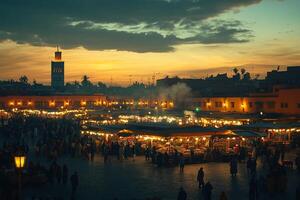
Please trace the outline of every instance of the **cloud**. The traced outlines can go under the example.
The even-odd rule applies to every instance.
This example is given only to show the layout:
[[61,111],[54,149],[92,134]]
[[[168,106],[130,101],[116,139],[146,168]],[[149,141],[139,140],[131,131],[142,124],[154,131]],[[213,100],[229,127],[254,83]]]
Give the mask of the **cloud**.
[[112,49],[139,52],[165,52],[174,50],[174,45],[189,43],[202,43],[209,44],[243,42],[248,42],[252,35],[250,30],[244,27],[242,23],[238,21],[226,21],[212,19],[220,14],[230,10],[258,3],[262,0],[212,0],[208,1],[192,0],[63,0],[29,0],[25,1],[19,0],[1,0],[0,5],[0,40],[5,40],[9,39],[21,43],[27,43],[37,46],[54,46],[59,43],[65,48],[73,48],[81,46],[87,49],[94,50],[101,50]]

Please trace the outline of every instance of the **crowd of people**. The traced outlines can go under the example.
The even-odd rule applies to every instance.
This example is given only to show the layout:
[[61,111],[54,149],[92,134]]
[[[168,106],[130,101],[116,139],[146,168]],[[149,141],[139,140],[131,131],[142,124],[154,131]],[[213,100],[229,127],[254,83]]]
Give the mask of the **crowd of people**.
[[[88,143],[79,134],[79,125],[77,121],[64,119],[49,119],[34,117],[13,116],[15,117],[10,119],[5,127],[1,127],[1,132],[0,139],[3,143],[0,149],[0,199],[16,199],[20,194],[15,190],[18,180],[17,175],[18,171],[15,167],[14,160],[14,155],[24,155],[26,158],[26,164],[22,172],[22,184],[25,188],[26,186],[35,187],[45,184],[60,184],[67,187],[69,181],[70,179],[71,192],[72,190],[71,197],[75,196],[76,189],[79,183],[78,173],[75,171],[70,176],[68,164],[59,164],[56,160],[61,156],[68,154],[75,156],[75,151],[74,144],[83,144],[84,147],[81,150],[82,156]],[[44,199],[38,195],[34,195],[32,199]],[[39,161],[46,157],[46,162],[40,163]]]
[[[170,166],[175,165],[179,165],[180,172],[184,174],[184,169],[186,160],[184,156],[175,150],[174,155],[171,159],[167,153],[163,154],[150,145],[143,149],[141,143],[137,142],[134,143],[126,141],[111,141],[80,134],[80,122],[73,119],[54,119],[35,117],[14,116],[10,119],[5,127],[1,127],[1,133],[0,138],[3,144],[0,150],[0,199],[11,199],[13,194],[18,193],[13,189],[16,182],[16,172],[14,168],[14,155],[21,152],[29,158],[23,171],[24,177],[23,181],[25,185],[28,184],[55,184],[70,187],[71,193],[71,198],[75,198],[76,191],[79,184],[79,176],[77,171],[70,172],[70,168],[67,163],[59,163],[57,160],[62,157],[67,156],[93,161],[96,154],[102,154],[105,163],[111,163],[111,157],[115,157],[120,161],[131,159],[135,160],[136,155],[145,155],[145,160],[154,163],[159,167],[165,165]],[[282,146],[277,146],[273,148],[265,144],[253,145],[253,151],[249,155],[244,151],[241,153],[231,156],[229,163],[229,170],[232,178],[239,176],[238,165],[246,160],[245,164],[249,180],[249,200],[255,200],[262,196],[273,195],[286,192],[288,180],[286,167],[282,164],[285,159],[285,148]],[[200,190],[204,199],[209,200],[212,198],[213,185],[209,181],[205,181],[205,172],[203,168],[199,168],[196,179]],[[188,194],[182,186],[178,194],[178,200],[184,200],[188,199]],[[294,163],[300,173],[300,155],[298,154]],[[263,172],[258,173],[257,166],[257,159],[261,160]],[[224,191],[219,195],[221,200],[228,199],[226,193]],[[31,199],[44,199],[37,195]],[[42,164],[39,160],[46,160]],[[29,181],[26,183],[26,176]],[[217,154],[212,151],[212,155]],[[297,190],[299,196],[299,186]]]

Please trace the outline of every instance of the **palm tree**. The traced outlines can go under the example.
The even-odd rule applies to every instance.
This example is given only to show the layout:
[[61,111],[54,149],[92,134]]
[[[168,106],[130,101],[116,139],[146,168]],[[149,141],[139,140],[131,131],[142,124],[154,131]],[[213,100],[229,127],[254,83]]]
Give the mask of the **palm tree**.
[[88,76],[86,75],[85,74],[82,78],[81,85],[84,87],[90,87],[92,85],[91,81],[90,81]]

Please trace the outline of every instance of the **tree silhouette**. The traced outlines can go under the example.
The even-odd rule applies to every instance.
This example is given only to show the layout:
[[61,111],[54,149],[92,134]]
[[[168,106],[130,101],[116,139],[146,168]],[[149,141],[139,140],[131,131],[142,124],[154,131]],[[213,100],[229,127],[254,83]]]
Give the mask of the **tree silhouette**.
[[251,73],[247,72],[243,75],[243,80],[250,80],[251,78],[250,74]]
[[88,76],[86,75],[85,74],[82,78],[81,85],[84,87],[88,87],[92,86],[92,85],[91,81],[90,81]]
[[24,84],[28,84],[28,77],[25,75],[24,75],[20,77],[19,80],[20,82]]
[[97,84],[97,87],[101,89],[106,89],[107,87],[104,83],[99,81]]
[[233,71],[235,75],[237,74],[239,70],[235,67],[234,69],[233,67]]
[[246,71],[243,67],[241,70],[241,74],[244,75]]
[[235,67],[233,70],[234,73],[233,78],[235,80],[240,80],[241,78],[241,74],[237,71],[240,71]]

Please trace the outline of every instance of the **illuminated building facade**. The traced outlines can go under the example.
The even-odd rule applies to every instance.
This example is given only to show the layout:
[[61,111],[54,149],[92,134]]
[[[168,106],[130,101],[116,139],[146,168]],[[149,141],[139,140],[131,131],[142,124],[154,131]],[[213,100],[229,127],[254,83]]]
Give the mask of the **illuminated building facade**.
[[60,49],[57,46],[57,51],[55,52],[55,56],[53,61],[51,63],[51,84],[52,88],[59,89],[64,87],[64,61],[62,61],[62,52],[58,50]]
[[12,96],[0,97],[0,108],[4,108],[37,109],[52,109],[63,108],[67,109],[70,108],[91,107],[95,107],[105,105],[107,101],[106,96],[102,95],[66,95],[62,96]]
[[194,105],[201,111],[231,112],[242,113],[269,113],[289,115],[300,115],[300,88],[294,88],[288,89],[280,88],[282,89],[275,88],[272,93],[268,93],[252,94],[246,97],[209,97],[193,98]]
[[171,109],[174,107],[174,103],[171,101],[166,101],[152,100],[154,101],[146,100],[141,100],[125,99],[109,98],[104,95],[99,94],[97,95],[60,95],[48,96],[8,96],[0,97],[0,109],[10,109],[14,108],[25,109],[54,109],[61,108],[65,109],[74,108],[86,108],[109,107],[113,107],[126,108],[124,107],[133,108],[144,108]]

